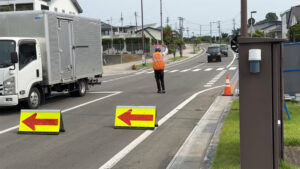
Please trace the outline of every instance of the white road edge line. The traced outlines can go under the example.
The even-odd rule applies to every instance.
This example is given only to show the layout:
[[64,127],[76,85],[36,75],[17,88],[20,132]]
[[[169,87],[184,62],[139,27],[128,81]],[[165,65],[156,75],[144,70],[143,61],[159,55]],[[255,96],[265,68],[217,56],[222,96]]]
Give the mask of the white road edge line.
[[[141,143],[154,132],[158,129],[157,128],[154,130],[148,130],[143,133],[129,144],[119,152],[115,155],[108,161],[99,168],[100,169],[111,169],[129,153],[136,147]],[[158,122],[158,126],[162,125],[173,116],[181,109],[189,103],[199,95],[205,92],[219,88],[224,87],[224,85],[220,86],[219,86],[203,90],[196,93],[190,97],[180,104],[170,112],[161,119]]]
[[[81,104],[77,106],[66,109],[61,111],[61,113],[65,113],[72,110],[85,106],[89,104],[94,103],[101,100],[117,95],[123,93],[120,91],[116,92],[109,92],[113,94],[111,94],[104,97],[99,98],[85,103]],[[16,126],[0,131],[0,135],[4,134],[17,129],[19,128],[19,125],[16,125]],[[107,93],[106,91],[105,93]]]
[[228,70],[229,66],[230,68],[231,66],[234,62],[236,58],[236,53],[231,51],[232,52],[234,56],[232,62],[226,67]]

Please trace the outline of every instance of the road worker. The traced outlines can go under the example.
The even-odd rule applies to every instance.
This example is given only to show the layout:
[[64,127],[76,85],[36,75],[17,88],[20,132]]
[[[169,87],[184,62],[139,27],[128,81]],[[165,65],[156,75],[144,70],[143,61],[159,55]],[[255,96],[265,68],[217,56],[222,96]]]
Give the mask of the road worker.
[[162,54],[161,50],[161,46],[156,46],[155,51],[155,53],[153,55],[153,67],[156,81],[157,85],[157,93],[165,93],[166,91],[165,92],[164,75],[164,70],[165,66],[164,57],[165,56],[168,54],[168,50],[167,46],[165,46],[165,50]]

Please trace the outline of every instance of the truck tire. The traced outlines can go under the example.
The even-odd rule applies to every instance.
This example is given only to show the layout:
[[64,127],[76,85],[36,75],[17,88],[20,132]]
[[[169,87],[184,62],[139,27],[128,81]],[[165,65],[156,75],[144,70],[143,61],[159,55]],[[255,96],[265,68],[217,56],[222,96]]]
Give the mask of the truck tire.
[[27,104],[26,106],[30,109],[36,109],[40,106],[41,100],[41,95],[39,89],[35,87],[34,87],[30,90],[28,100],[27,99]]
[[70,92],[70,95],[74,97],[82,97],[86,95],[87,89],[87,82],[84,80],[80,80],[77,85],[77,89],[74,91]]

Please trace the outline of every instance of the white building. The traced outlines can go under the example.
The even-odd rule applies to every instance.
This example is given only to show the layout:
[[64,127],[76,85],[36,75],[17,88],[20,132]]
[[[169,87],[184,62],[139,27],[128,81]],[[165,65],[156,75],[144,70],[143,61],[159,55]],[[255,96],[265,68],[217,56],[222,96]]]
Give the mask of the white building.
[[0,0],[0,12],[15,11],[35,10],[46,10],[75,15],[79,14],[83,12],[82,9],[77,1],[78,0]]

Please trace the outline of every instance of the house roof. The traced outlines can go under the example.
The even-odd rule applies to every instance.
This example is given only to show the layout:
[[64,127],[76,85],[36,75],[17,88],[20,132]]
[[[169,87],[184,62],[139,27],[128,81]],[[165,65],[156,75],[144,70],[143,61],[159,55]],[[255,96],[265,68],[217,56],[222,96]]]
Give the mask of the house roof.
[[83,11],[83,10],[79,4],[77,0],[71,0],[73,4],[74,4],[78,11],[78,13],[82,13]]
[[300,23],[300,5],[292,7],[290,11],[289,12],[289,17],[287,23],[288,27],[292,27],[294,25],[292,25],[293,23],[292,22],[293,18],[296,18],[297,23]]
[[[79,4],[77,0],[71,0],[71,1],[74,5],[76,8],[78,12],[78,13],[82,13],[83,11],[83,10]],[[42,0],[46,2],[51,2],[51,0]]]

